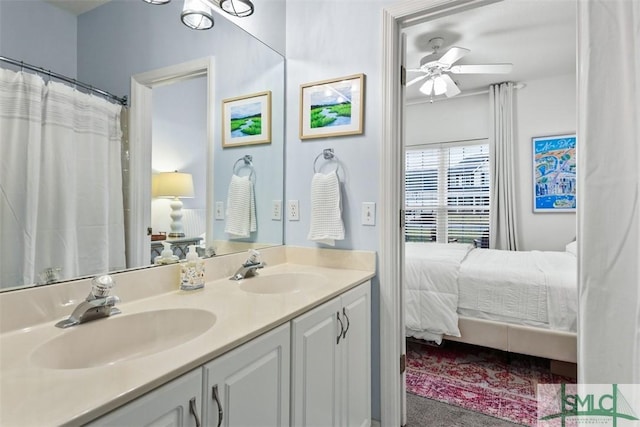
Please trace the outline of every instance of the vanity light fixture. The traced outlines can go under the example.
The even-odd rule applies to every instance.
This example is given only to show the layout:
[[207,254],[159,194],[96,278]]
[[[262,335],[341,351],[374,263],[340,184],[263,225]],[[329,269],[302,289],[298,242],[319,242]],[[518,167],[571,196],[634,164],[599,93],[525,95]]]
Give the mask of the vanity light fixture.
[[207,2],[200,0],[184,0],[183,10],[181,14],[181,19],[184,24],[190,28],[198,30],[206,30],[212,28],[214,25],[213,13],[212,9]]
[[246,17],[251,15],[254,11],[254,7],[253,3],[249,0],[220,0],[220,7],[227,13],[234,16],[241,17]]
[[[246,17],[252,15],[254,11],[254,6],[251,0],[184,0],[183,10],[181,14],[181,19],[184,24],[190,28],[198,30],[206,30],[214,27],[214,22],[212,6],[217,6],[230,15],[238,17]],[[149,4],[156,5],[163,5],[168,3],[172,0],[141,0]]]
[[194,198],[194,188],[192,175],[188,173],[182,173],[176,172],[163,172],[154,175],[152,181],[152,195],[155,197],[167,197],[173,199],[170,204],[172,211],[170,215],[172,219],[171,227],[171,231],[167,236],[172,238],[185,236],[182,221],[182,208],[183,204],[180,198]]

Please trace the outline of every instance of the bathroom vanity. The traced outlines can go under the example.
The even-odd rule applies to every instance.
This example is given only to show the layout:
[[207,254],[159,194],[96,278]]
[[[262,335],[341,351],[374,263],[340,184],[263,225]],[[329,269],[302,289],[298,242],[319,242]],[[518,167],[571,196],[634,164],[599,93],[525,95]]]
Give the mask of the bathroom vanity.
[[[247,255],[239,254],[207,259],[207,283],[204,289],[190,292],[177,291],[179,265],[169,265],[114,275],[121,314],[64,329],[54,328],[55,322],[68,315],[89,289],[88,280],[0,294],[1,331],[0,340],[0,425],[8,425],[226,425],[332,425],[337,426],[370,425],[370,280],[375,273],[375,254],[368,252],[276,247],[261,251],[267,266],[255,277],[237,281],[228,280]],[[28,299],[19,310],[13,309],[18,298]]]

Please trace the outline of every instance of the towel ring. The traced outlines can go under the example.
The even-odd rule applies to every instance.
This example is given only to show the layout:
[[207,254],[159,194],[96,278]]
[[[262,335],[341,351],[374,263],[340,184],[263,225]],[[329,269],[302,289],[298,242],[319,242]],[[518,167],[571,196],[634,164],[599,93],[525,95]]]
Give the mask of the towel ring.
[[[233,171],[234,175],[238,169],[239,170],[243,168],[249,168],[250,170],[249,179],[253,181],[255,180],[255,170],[252,163],[252,156],[250,155],[246,155],[234,162]],[[237,167],[239,162],[243,162],[244,163],[239,166],[241,167]]]
[[315,158],[313,166],[314,173],[318,173],[317,166],[317,161],[322,157],[326,160],[332,161],[330,160],[332,160],[336,162],[336,166],[335,170],[336,174],[339,167],[339,160],[335,154],[334,155],[334,150],[331,148],[327,148]]

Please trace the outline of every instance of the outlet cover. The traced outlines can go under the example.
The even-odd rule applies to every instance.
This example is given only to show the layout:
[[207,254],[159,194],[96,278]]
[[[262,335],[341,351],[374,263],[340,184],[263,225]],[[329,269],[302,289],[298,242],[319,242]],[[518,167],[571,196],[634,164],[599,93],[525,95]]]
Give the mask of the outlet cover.
[[272,207],[271,214],[272,212],[271,219],[273,220],[280,221],[282,218],[282,200],[273,200],[272,203]]
[[224,207],[224,202],[222,201],[216,201],[215,204],[215,211],[214,216],[216,220],[224,220],[225,216]]
[[288,208],[288,219],[291,221],[298,221],[299,219],[299,204],[298,200],[289,200],[287,210]]

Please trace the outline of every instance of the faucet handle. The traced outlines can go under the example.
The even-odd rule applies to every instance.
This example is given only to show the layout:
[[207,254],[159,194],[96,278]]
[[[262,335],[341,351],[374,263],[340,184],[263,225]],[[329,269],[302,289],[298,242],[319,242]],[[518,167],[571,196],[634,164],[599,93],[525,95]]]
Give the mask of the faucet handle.
[[92,282],[92,289],[89,298],[102,298],[108,296],[115,283],[111,275],[102,275],[93,278],[91,284]]

